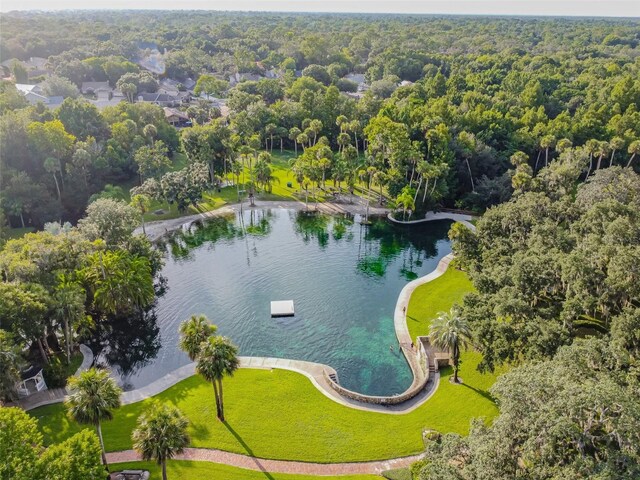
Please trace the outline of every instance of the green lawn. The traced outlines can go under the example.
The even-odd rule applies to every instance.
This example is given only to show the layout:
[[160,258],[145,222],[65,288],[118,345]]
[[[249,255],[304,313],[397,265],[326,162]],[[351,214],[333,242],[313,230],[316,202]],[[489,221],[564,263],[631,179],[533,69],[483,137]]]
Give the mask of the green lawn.
[[[343,406],[329,399],[316,389],[306,377],[290,371],[241,369],[225,385],[226,424],[216,421],[212,387],[196,376],[187,379],[157,396],[159,400],[175,403],[191,421],[190,432],[193,447],[215,448],[267,458],[323,462],[363,461],[389,458],[417,453],[422,449],[421,433],[423,428],[467,434],[471,417],[481,416],[491,418],[497,414],[497,408],[487,395],[487,389],[494,381],[494,375],[482,375],[475,371],[475,365],[480,358],[475,352],[466,355],[462,373],[466,385],[459,386],[443,381],[432,398],[410,414],[398,415],[366,412]],[[137,417],[145,406],[142,402],[125,406],[116,412],[114,420],[104,424],[103,429],[107,450],[131,449],[130,436]],[[36,409],[31,412],[39,421],[47,444],[61,441],[81,428],[66,417],[62,403]],[[449,368],[441,371],[445,378],[451,373]]]
[[465,294],[473,290],[472,284],[465,273],[450,266],[444,274],[432,281],[418,287],[413,292],[407,311],[407,322],[411,338],[414,339],[418,336],[428,335],[431,321],[441,311],[448,311],[454,303],[460,303]]
[[[254,471],[223,465],[199,461],[171,460],[167,464],[167,475],[169,479],[192,480],[212,479],[227,480],[349,480],[380,480],[381,477],[373,475],[324,476],[297,475]],[[161,468],[153,462],[134,462],[132,463],[110,464],[110,471],[117,471],[131,469],[142,469],[151,471],[151,480],[159,480],[161,476]]]
[[28,233],[35,231],[35,227],[26,227],[24,228],[7,228],[5,232],[6,240],[17,239],[22,237]]
[[[212,388],[198,376],[190,377],[156,396],[159,400],[173,403],[181,409],[190,420],[190,433],[193,447],[214,448],[266,458],[321,462],[340,462],[384,459],[418,453],[423,447],[421,432],[426,428],[443,432],[468,433],[470,419],[477,417],[492,419],[498,412],[488,392],[497,375],[481,374],[475,369],[481,357],[478,352],[464,352],[461,373],[464,385],[454,385],[445,380],[453,373],[450,368],[441,369],[442,379],[436,393],[424,404],[411,413],[400,415],[367,412],[343,406],[329,399],[316,389],[306,377],[290,371],[278,370],[240,369],[233,378],[225,380],[225,399],[227,423],[216,421]],[[413,335],[427,333],[429,321],[438,311],[447,309],[472,288],[464,273],[450,268],[441,278],[417,288],[409,305],[408,316],[413,317],[410,330]],[[123,407],[117,411],[113,421],[104,423],[103,430],[107,449],[111,451],[131,448],[131,433],[137,417],[145,406],[145,401]],[[39,421],[46,443],[58,442],[78,431],[80,427],[68,419],[61,403],[36,409],[31,412]]]
[[[272,154],[273,160],[271,164],[272,174],[275,178],[271,186],[271,192],[261,188],[256,192],[256,199],[267,201],[299,201],[304,202],[306,196],[304,191],[295,179],[290,168],[290,163],[295,157],[295,152],[274,150]],[[164,220],[199,213],[216,209],[228,204],[238,203],[238,187],[234,186],[223,187],[220,191],[213,189],[206,192],[197,207],[190,207],[184,212],[179,212],[175,205],[171,206],[165,203],[153,201],[149,212],[145,216],[145,221]],[[330,193],[329,189],[333,188],[333,182],[327,178],[326,190],[315,188],[315,198],[312,187],[309,187],[308,198],[309,203],[326,201]],[[240,175],[240,190],[245,190],[243,201],[248,202],[246,184],[249,179],[249,169],[245,166],[244,175]],[[182,154],[176,154],[177,161],[174,165],[184,166],[187,158]],[[361,196],[367,196],[366,189],[359,183],[355,189],[357,194]],[[372,206],[378,200],[379,194],[376,190],[371,192]],[[234,184],[236,180],[230,173],[226,179]],[[152,212],[158,210],[165,210],[163,214],[157,215]],[[136,182],[126,186],[130,189]],[[341,188],[345,189],[347,185],[343,183]]]

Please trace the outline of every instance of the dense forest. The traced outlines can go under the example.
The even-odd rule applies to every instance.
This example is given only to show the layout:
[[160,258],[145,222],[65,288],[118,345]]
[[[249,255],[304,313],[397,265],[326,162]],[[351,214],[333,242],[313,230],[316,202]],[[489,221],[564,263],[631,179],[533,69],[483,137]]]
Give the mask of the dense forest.
[[[414,478],[636,478],[640,473],[640,270],[640,24],[638,20],[503,18],[420,16],[253,14],[200,12],[71,12],[67,13],[10,13],[2,16],[0,54],[4,76],[0,89],[0,330],[0,395],[9,396],[18,373],[18,359],[27,345],[31,356],[55,373],[51,350],[62,350],[68,363],[73,348],[100,325],[122,318],[144,320],[162,284],[160,255],[146,238],[133,232],[153,201],[177,206],[181,212],[198,205],[205,193],[242,183],[251,195],[269,191],[274,158],[287,150],[291,181],[301,190],[357,191],[410,215],[448,207],[481,213],[475,233],[457,224],[450,231],[458,267],[466,271],[476,287],[459,308],[473,333],[473,345],[482,355],[481,369],[511,368],[492,388],[501,412],[492,425],[475,422],[468,437],[447,434],[428,444],[426,459],[414,467]],[[178,106],[189,121],[175,129],[161,105],[143,99],[146,93],[159,92],[169,80],[185,95]],[[121,102],[101,107],[82,85],[100,82],[123,95]],[[64,98],[56,107],[26,99],[24,85],[39,85],[44,95]],[[38,231],[9,241],[3,238],[19,227],[32,227]],[[35,57],[46,59],[42,69],[27,70]]]
[[[28,104],[8,80],[0,93],[3,211],[13,226],[43,226],[47,221],[80,219],[90,196],[101,192],[106,184],[129,188],[148,179],[141,193],[186,205],[196,202],[203,187],[196,172],[173,173],[161,181],[178,153],[185,153],[189,164],[207,164],[212,183],[248,162],[268,182],[270,157],[260,151],[284,148],[302,153],[293,169],[298,183],[323,185],[328,181],[349,186],[365,181],[370,189],[383,189],[411,211],[440,206],[480,210],[508,199],[516,185],[527,181],[568,147],[584,151],[583,176],[610,165],[632,166],[640,145],[638,23],[633,20],[498,19],[394,16],[229,14],[190,12],[178,13],[158,12],[141,15],[125,13],[10,14],[2,16],[2,56],[7,77],[17,82],[28,81],[19,60],[46,57],[49,75],[30,78],[29,83],[42,81],[44,90],[66,98],[57,109]],[[197,81],[191,102],[183,106],[196,127],[178,133],[167,122],[161,108],[150,102],[124,102],[98,110],[77,91],[83,82],[107,82],[133,101],[140,92],[156,91],[164,78],[178,82]],[[154,51],[157,74],[139,66]],[[178,191],[175,183],[196,177],[189,192]],[[227,111],[224,116],[211,97],[222,98]],[[249,80],[229,83],[231,75],[245,75]],[[514,166],[510,159],[515,152],[522,152]],[[254,189],[260,181],[255,177],[248,188]]]

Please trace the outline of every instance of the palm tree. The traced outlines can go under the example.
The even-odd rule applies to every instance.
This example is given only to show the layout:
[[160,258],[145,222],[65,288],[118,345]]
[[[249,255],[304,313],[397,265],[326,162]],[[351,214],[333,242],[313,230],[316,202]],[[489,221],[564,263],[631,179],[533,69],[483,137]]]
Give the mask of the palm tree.
[[602,160],[604,156],[606,156],[609,152],[609,144],[605,141],[599,141],[597,145],[597,147],[595,153],[598,157],[596,166],[596,170],[600,170]]
[[157,128],[155,125],[151,124],[147,124],[143,129],[143,136],[148,139],[151,145],[153,145],[154,144],[154,140],[157,135]]
[[472,335],[468,322],[461,317],[457,309],[453,308],[448,312],[439,312],[437,318],[431,323],[429,337],[431,342],[436,348],[446,349],[450,353],[454,369],[454,383],[459,383],[458,374],[460,359],[461,348],[466,348],[471,341]]
[[[354,133],[354,137],[356,153],[358,154],[359,153],[358,140],[358,133],[361,129],[361,127],[360,122],[356,119],[347,124],[346,129],[351,132]],[[363,151],[365,147],[363,143]]]
[[87,266],[81,272],[82,279],[93,294],[94,305],[103,312],[113,314],[125,311],[140,310],[151,303],[155,296],[151,267],[147,258],[135,255],[131,255],[125,251],[111,251],[97,252],[89,257]]
[[190,439],[187,433],[188,421],[177,407],[167,403],[162,404],[154,400],[149,406],[138,418],[136,429],[132,432],[133,447],[145,461],[154,460],[162,467],[162,479],[167,480],[166,461],[183,452],[185,448],[189,445]]
[[61,200],[61,192],[56,173],[61,171],[61,167],[60,160],[56,158],[52,157],[48,157],[44,162],[44,168],[47,172],[52,174],[54,179],[59,201]]
[[[475,183],[474,183],[472,171],[470,167],[470,160],[473,156],[477,148],[477,141],[475,136],[471,133],[462,130],[458,136],[458,142],[461,148],[461,155],[465,161],[468,171],[470,178],[472,192],[475,192]],[[537,161],[536,166],[537,168]]]
[[[303,148],[303,150],[305,149],[305,145],[308,141],[309,143],[309,138],[307,134],[303,132],[304,133],[300,133],[296,138],[296,142],[301,144]],[[296,153],[297,155],[297,151],[296,149]]]
[[561,153],[565,151],[572,146],[572,142],[568,139],[567,138],[563,138],[559,140],[558,141],[555,146],[555,149],[557,153]]
[[555,144],[556,140],[554,136],[552,135],[545,135],[540,141],[540,147],[544,149],[545,151],[545,166],[548,166],[548,157],[549,149],[553,147]]
[[[149,209],[151,205],[151,201],[150,197],[144,194],[135,194],[131,199],[130,205],[136,209],[140,213],[143,232],[146,236],[146,230],[145,226],[144,215]],[[147,126],[153,126],[152,124]]]
[[101,428],[101,421],[113,419],[113,411],[121,406],[120,400],[121,390],[117,385],[114,379],[110,377],[108,371],[91,368],[78,376],[74,376],[69,379],[67,386],[69,393],[65,400],[65,405],[70,416],[80,424],[94,425],[101,444],[103,465],[108,469],[103,438]]
[[395,201],[397,206],[402,206],[403,210],[403,220],[406,220],[406,214],[407,210],[415,210],[415,205],[411,189],[407,186],[402,189],[401,193],[397,196]]
[[[270,136],[269,137],[270,141],[268,150],[271,152],[273,151],[273,137],[276,132],[278,127],[275,124],[271,123],[266,125],[265,129],[265,133]],[[267,150],[266,145],[265,146],[265,150]]]
[[636,155],[640,154],[640,140],[636,140],[632,142],[631,143],[628,148],[628,153],[631,155],[626,166],[627,168],[630,167],[632,162]]
[[288,138],[294,142],[295,155],[297,156],[298,151],[297,150],[297,146],[298,142],[297,139],[301,132],[297,127],[294,127],[289,130],[289,134]]
[[231,376],[239,366],[239,360],[237,356],[238,349],[227,338],[218,336],[210,336],[205,343],[203,343],[197,357],[197,362],[196,371],[208,381],[212,383],[215,395],[218,419],[224,422],[223,380],[224,376]]
[[625,144],[625,140],[622,138],[618,136],[614,136],[609,143],[609,144],[611,148],[611,154],[610,158],[609,167],[611,167],[612,166],[616,151],[621,149],[623,148]]
[[340,133],[343,133],[348,123],[348,118],[344,115],[338,115],[336,118],[336,124],[340,129]]
[[202,344],[208,340],[212,336],[216,333],[217,329],[216,325],[212,324],[205,315],[192,315],[190,319],[183,321],[179,327],[179,331],[181,335],[180,342],[180,347],[189,357],[193,361],[195,361],[201,349]]
[[73,341],[72,327],[76,327],[86,318],[85,309],[86,292],[79,284],[63,274],[58,277],[58,282],[53,296],[54,302],[53,317],[62,323],[65,340],[65,351],[67,359],[67,364],[70,364],[71,353],[71,349]]
[[313,135],[313,144],[315,145],[317,141],[318,134],[319,134],[323,127],[322,121],[315,119],[309,123],[309,129],[312,131]]

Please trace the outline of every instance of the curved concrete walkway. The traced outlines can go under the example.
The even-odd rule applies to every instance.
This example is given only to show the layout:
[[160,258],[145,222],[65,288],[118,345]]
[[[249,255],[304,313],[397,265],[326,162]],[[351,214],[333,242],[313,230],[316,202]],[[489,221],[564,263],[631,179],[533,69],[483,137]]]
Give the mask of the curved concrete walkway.
[[405,221],[396,219],[392,216],[392,212],[387,213],[387,218],[393,223],[401,225],[411,225],[440,220],[452,220],[463,224],[473,231],[475,231],[475,226],[470,222],[475,218],[471,215],[447,212],[436,212],[430,211],[426,213],[424,218],[415,220]]
[[[281,369],[293,371],[306,376],[317,389],[328,398],[345,406],[359,410],[391,414],[404,414],[413,411],[429,399],[435,392],[439,384],[439,372],[433,372],[425,386],[413,397],[396,405],[383,405],[367,403],[349,398],[336,391],[330,384],[325,373],[336,373],[332,367],[318,363],[299,360],[265,357],[256,357],[240,356],[240,368],[269,369]],[[397,338],[403,353],[407,359],[416,380],[416,370],[419,366],[416,357],[416,351],[411,347],[412,341],[406,321],[406,309],[413,291],[419,286],[429,282],[445,273],[454,254],[448,254],[440,260],[435,270],[427,275],[410,282],[400,292],[394,312],[394,326]],[[122,404],[129,404],[141,401],[156,395],[196,373],[195,362],[179,368],[146,386],[123,393],[121,398]],[[21,401],[22,408],[27,410],[54,403],[62,402],[66,393],[64,389],[55,389],[42,398],[32,396]],[[83,345],[81,350],[85,357],[82,365],[76,374],[89,367],[93,360],[93,353]]]
[[[344,214],[359,215],[365,215],[367,209],[366,202],[359,200],[353,203],[321,202],[317,204],[309,203],[308,208],[304,202],[287,200],[277,201],[264,201],[257,200],[252,208],[247,201],[243,202],[242,207],[239,203],[229,204],[216,209],[196,214],[170,219],[147,222],[145,226],[146,234],[151,241],[156,241],[167,233],[174,230],[187,227],[195,221],[227,215],[237,212],[242,208],[246,210],[256,208],[281,208],[285,209],[317,211],[334,215]],[[369,215],[387,215],[390,209],[376,206],[369,206]],[[143,229],[139,226],[134,232],[141,235]]]
[[[300,474],[324,476],[337,475],[379,474],[387,470],[407,467],[419,460],[422,455],[417,455],[380,461],[345,463],[332,463],[328,464],[290,461],[263,459],[240,454],[227,452],[215,449],[187,448],[183,454],[177,456],[173,459],[201,461],[223,464],[240,468],[271,473]],[[106,454],[108,463],[116,463],[133,462],[141,460],[140,456],[133,450],[110,452]]]
[[[299,360],[265,357],[256,357],[240,356],[240,368],[275,369],[281,369],[293,371],[306,376],[319,391],[330,399],[345,406],[361,410],[392,414],[404,414],[413,411],[430,398],[435,392],[439,384],[439,372],[434,372],[425,387],[415,396],[401,403],[394,405],[381,405],[363,402],[346,397],[337,392],[329,383],[324,372],[335,373],[334,369],[330,366],[318,363]],[[412,341],[406,321],[406,309],[413,291],[419,286],[429,282],[444,274],[453,258],[453,254],[448,254],[440,260],[435,270],[427,275],[410,282],[403,288],[399,295],[394,312],[394,327],[399,344],[413,372],[415,381],[416,369],[420,368],[416,359],[416,352],[411,347]],[[161,378],[144,387],[123,393],[121,398],[123,405],[137,402],[158,394],[179,382],[195,374],[196,363],[194,362],[177,369]]]
[[[27,411],[42,406],[62,402],[66,394],[66,390],[63,388],[55,388],[41,391],[28,396],[17,401],[17,405]],[[92,350],[87,346],[83,344],[79,344],[79,350],[83,356],[83,360],[81,364],[74,374],[76,376],[90,368],[94,360],[94,356]]]
[[[269,369],[281,369],[293,371],[306,376],[319,391],[328,398],[345,406],[365,411],[393,414],[404,414],[415,410],[434,394],[439,384],[439,372],[434,372],[425,387],[415,396],[401,403],[394,405],[381,405],[361,402],[341,395],[330,385],[325,373],[336,373],[332,367],[318,363],[299,360],[265,357],[256,357],[240,356],[240,368]],[[399,343],[415,375],[415,368],[420,368],[415,358],[416,353],[410,346],[413,341],[410,336],[406,322],[406,307],[415,288],[440,276],[445,272],[454,255],[450,254],[441,259],[434,271],[425,276],[408,283],[401,291],[394,312],[394,326]],[[134,403],[156,395],[196,373],[195,362],[179,368],[146,386],[122,393],[121,400],[124,405]],[[24,399],[21,403],[22,408],[27,410],[54,403],[62,402],[66,393],[62,388],[54,392],[50,391],[46,398]],[[87,347],[81,350],[85,355],[84,367],[90,352],[92,362],[93,355]]]

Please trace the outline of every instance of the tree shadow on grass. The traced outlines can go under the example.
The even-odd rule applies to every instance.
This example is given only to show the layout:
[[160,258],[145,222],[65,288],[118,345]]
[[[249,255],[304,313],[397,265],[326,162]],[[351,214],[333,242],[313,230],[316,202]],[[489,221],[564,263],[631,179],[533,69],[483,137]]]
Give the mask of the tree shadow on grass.
[[227,421],[222,422],[228,430],[236,439],[240,443],[257,467],[264,475],[267,479],[271,480],[275,480],[273,476],[269,473],[262,463],[261,459],[255,457],[253,450],[249,446],[243,439],[231,426]]
[[483,397],[487,399],[493,403],[495,403],[495,399],[489,392],[485,390],[481,390],[470,385],[463,383],[460,385],[463,386],[467,388],[472,390]]
[[194,391],[198,389],[200,385],[198,378],[194,376],[190,376],[177,382],[163,391],[153,396],[171,402],[177,405],[194,395]]

